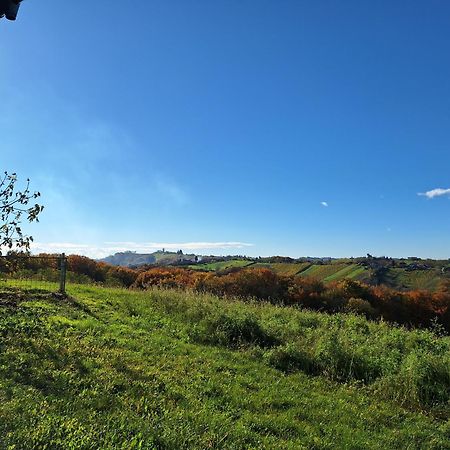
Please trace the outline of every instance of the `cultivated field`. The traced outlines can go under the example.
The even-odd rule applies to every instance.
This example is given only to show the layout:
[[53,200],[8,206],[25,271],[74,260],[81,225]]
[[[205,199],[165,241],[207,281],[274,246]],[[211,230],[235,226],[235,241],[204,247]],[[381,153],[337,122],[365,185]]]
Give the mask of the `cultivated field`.
[[256,263],[250,267],[255,268],[268,268],[272,270],[281,275],[285,275],[290,276],[296,275],[302,272],[306,269],[312,265],[309,263]]
[[215,262],[202,264],[189,265],[188,268],[196,270],[215,271],[222,271],[233,268],[241,268],[246,267],[253,264],[253,261],[241,260],[230,260],[226,261]]

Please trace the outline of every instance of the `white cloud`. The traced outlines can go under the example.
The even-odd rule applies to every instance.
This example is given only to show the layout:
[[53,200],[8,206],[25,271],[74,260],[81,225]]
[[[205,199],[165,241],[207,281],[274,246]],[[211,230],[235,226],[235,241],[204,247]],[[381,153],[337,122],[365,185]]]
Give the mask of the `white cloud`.
[[164,248],[167,249],[184,249],[188,250],[209,249],[218,248],[216,249],[236,248],[240,248],[252,246],[252,244],[234,241],[229,242],[191,242],[179,243],[159,242],[157,243],[153,242],[147,243],[125,242],[107,242],[104,244],[123,247],[135,250],[136,249],[140,249],[151,250]]
[[328,207],[329,206],[327,202],[326,201],[323,201],[319,203],[324,207]]
[[418,193],[419,196],[425,196],[430,199],[434,199],[433,198],[447,195],[450,196],[450,188],[446,189],[438,188],[436,188],[429,191],[422,193]]
[[241,242],[227,241],[229,242],[187,242],[183,243],[163,242],[151,242],[147,243],[129,242],[106,242],[101,246],[83,244],[58,242],[44,243],[36,242],[31,244],[32,253],[57,253],[78,254],[95,258],[102,258],[118,252],[131,251],[135,251],[138,253],[150,253],[160,249],[191,251],[207,250],[211,251],[218,250],[236,250],[253,246],[253,244]]

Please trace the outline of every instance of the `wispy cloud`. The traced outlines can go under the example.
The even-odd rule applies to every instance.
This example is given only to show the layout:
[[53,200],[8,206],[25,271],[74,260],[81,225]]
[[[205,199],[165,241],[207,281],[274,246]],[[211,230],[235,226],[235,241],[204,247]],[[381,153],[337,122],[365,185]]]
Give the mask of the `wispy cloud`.
[[66,242],[32,242],[31,245],[31,251],[33,254],[44,253],[58,253],[75,254],[88,256],[96,258],[102,253],[100,248],[86,244],[81,244]]
[[430,199],[432,199],[436,197],[445,196],[450,196],[450,188],[446,189],[440,188],[436,188],[429,191],[422,193],[418,193],[419,196],[425,196]]
[[107,242],[104,244],[129,248],[132,249],[141,249],[152,250],[164,248],[167,249],[184,249],[188,250],[211,249],[215,248],[219,249],[251,247],[253,244],[234,241],[227,241],[225,242],[186,242],[182,243],[164,242],[137,243],[135,242]]
[[319,203],[324,207],[328,207],[329,206],[328,203],[329,202],[323,201]]
[[162,196],[174,203],[181,205],[186,205],[189,201],[189,197],[186,191],[177,183],[173,180],[159,175],[155,177],[155,186],[158,193]]
[[170,250],[197,251],[238,250],[253,246],[253,244],[235,241],[228,241],[224,242],[183,242],[179,243],[169,242],[150,242],[146,243],[132,242],[105,242],[102,246],[64,242],[54,242],[46,243],[36,242],[32,244],[32,253],[57,253],[78,254],[88,256],[94,258],[101,258],[118,252],[131,251],[135,251],[139,253],[150,253],[154,251],[163,249]]

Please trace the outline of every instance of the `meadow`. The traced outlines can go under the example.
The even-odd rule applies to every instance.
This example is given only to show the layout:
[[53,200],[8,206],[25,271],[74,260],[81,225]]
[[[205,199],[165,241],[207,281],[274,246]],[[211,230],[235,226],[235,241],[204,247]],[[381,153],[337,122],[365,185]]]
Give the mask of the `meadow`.
[[203,263],[188,265],[187,267],[194,270],[215,271],[222,271],[235,268],[242,268],[253,264],[253,261],[241,260],[228,260],[224,261],[215,262],[207,263]]
[[68,298],[35,289],[1,288],[0,300],[0,448],[11,449],[27,448],[76,449],[112,448],[135,449],[225,448],[230,449],[254,448],[329,449],[333,448],[405,449],[450,449],[450,338],[438,327],[434,330],[410,330],[350,314],[327,314],[253,301],[246,301],[187,291],[154,288],[140,291],[70,284]]
[[251,268],[267,268],[272,270],[281,275],[293,276],[301,273],[312,265],[306,262],[307,263],[255,263]]

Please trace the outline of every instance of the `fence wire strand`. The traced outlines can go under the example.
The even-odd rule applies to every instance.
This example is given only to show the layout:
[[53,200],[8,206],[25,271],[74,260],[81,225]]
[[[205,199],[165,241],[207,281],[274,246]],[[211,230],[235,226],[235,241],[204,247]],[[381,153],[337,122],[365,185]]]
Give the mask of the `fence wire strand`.
[[61,291],[61,272],[63,269],[63,276],[65,280],[65,255],[57,256],[35,256],[27,255],[15,256],[8,255],[6,256],[0,256],[0,289],[19,288],[29,290],[42,290],[52,292]]

